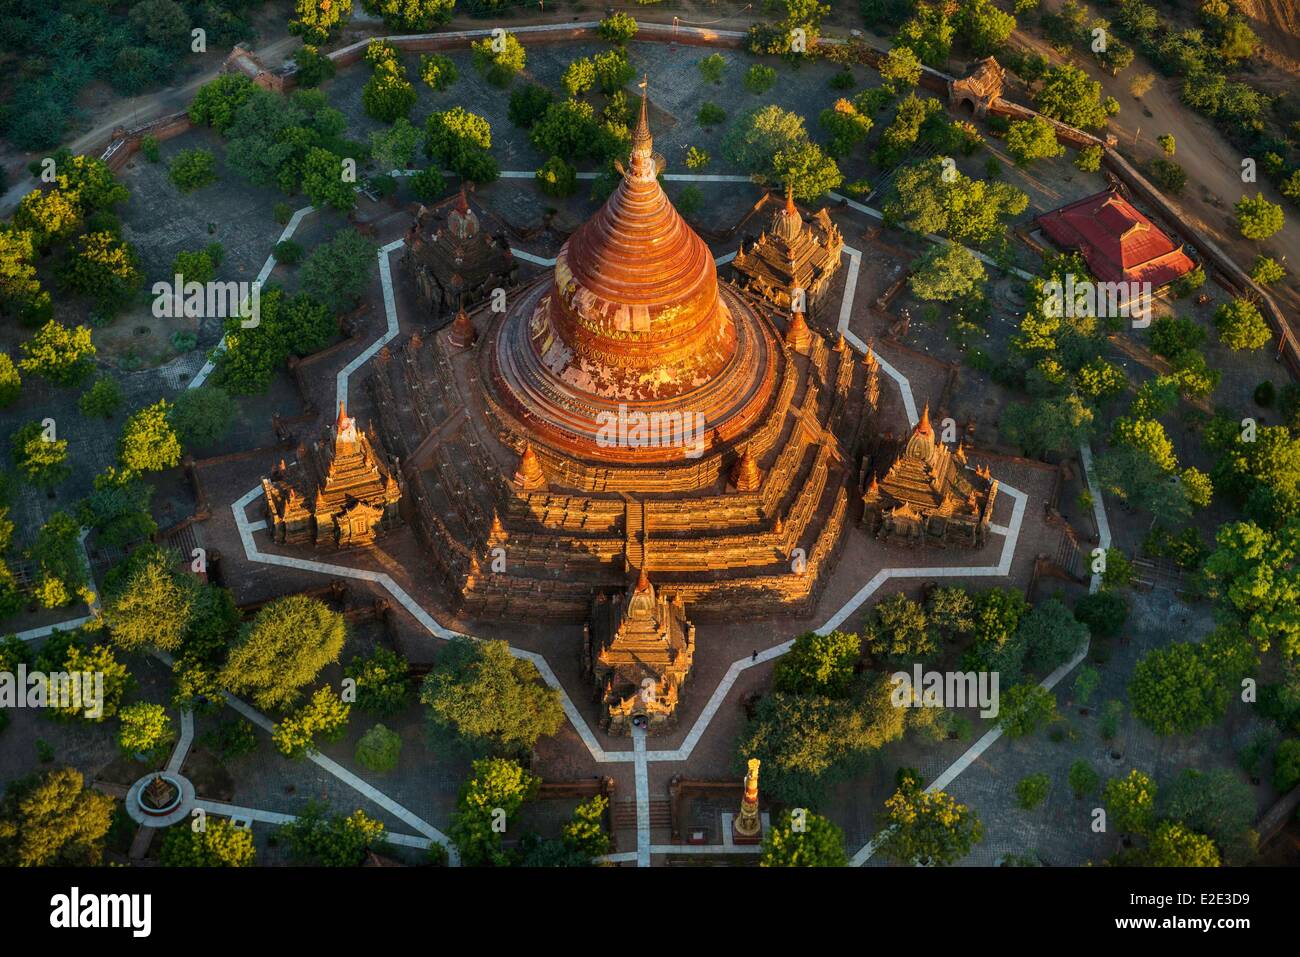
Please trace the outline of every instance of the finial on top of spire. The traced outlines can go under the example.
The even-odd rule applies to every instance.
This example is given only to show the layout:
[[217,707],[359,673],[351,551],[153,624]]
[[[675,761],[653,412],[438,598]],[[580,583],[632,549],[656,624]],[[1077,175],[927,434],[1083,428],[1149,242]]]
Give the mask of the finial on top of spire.
[[648,74],[643,74],[643,80],[638,84],[642,92],[639,116],[632,140],[634,154],[642,152],[649,156],[653,147],[653,143],[648,123]]
[[932,433],[932,429],[929,417],[928,406],[928,401],[923,408],[922,416],[916,427],[917,434],[925,434],[927,435]]
[[797,208],[794,201],[793,184],[793,180],[787,181],[786,194],[786,204],[785,209],[787,213],[793,215],[797,213]]

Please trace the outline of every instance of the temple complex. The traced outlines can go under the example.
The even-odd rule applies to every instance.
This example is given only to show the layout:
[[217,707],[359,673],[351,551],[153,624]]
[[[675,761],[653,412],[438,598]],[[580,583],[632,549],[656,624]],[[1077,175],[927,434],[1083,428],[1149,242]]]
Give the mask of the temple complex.
[[[713,253],[675,210],[656,179],[665,162],[654,152],[644,95],[629,157],[611,197],[562,245],[553,269],[536,272],[512,289],[505,313],[465,299],[463,315],[435,334],[412,334],[379,355],[366,382],[384,445],[401,457],[409,520],[428,549],[431,568],[455,609],[464,616],[590,623],[592,653],[593,691],[616,728],[629,719],[628,694],[647,676],[656,682],[659,704],[674,701],[692,654],[685,608],[696,621],[810,612],[838,552],[856,482],[866,372],[848,348],[839,349],[800,315],[778,314],[748,293],[718,279]],[[408,257],[407,268],[420,273],[437,250],[425,245],[428,254]],[[657,652],[653,664],[633,664],[651,635]],[[649,598],[637,597],[642,580],[654,582]],[[643,604],[655,608],[652,619],[639,618]]]
[[679,596],[670,597],[657,592],[643,568],[636,583],[620,596],[598,595],[593,605],[590,622],[584,630],[584,670],[593,682],[604,709],[601,718],[603,728],[614,734],[628,734],[634,724],[656,732],[674,724],[681,689],[689,674],[695,650],[695,628],[686,618],[685,607]]
[[491,213],[471,203],[463,187],[457,195],[432,206],[420,206],[404,240],[403,262],[416,287],[422,311],[434,327],[441,325],[444,317],[467,305],[472,306],[485,300],[494,288],[506,288],[514,282],[516,267],[502,224]]
[[955,454],[936,438],[926,407],[919,421],[905,441],[892,450],[892,462],[882,477],[871,473],[863,497],[863,524],[880,539],[912,545],[924,544],[979,547],[986,541],[998,486],[985,469],[970,470],[960,449]]
[[282,544],[312,544],[322,547],[344,548],[371,544],[380,533],[400,523],[398,508],[402,490],[388,462],[341,404],[333,430],[326,430],[325,443],[316,440],[309,449],[300,446],[296,460],[291,465],[282,460],[270,477],[262,480],[267,523],[275,541]]
[[[743,243],[732,263],[739,287],[784,311],[796,308],[815,315],[833,276],[839,267],[844,243],[841,234],[823,207],[810,222],[805,222],[794,201],[792,190],[788,187],[785,204],[775,212],[766,231],[746,250]],[[795,302],[794,290],[803,290],[803,302]]]

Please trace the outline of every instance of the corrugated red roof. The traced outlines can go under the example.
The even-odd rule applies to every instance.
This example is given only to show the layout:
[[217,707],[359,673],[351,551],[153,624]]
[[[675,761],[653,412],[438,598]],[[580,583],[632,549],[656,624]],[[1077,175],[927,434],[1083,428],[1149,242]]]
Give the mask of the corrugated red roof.
[[1149,282],[1156,288],[1173,281],[1195,268],[1195,264],[1177,244],[1114,189],[1109,189],[1040,216],[1036,223],[1058,246],[1079,251],[1096,277],[1107,282]]

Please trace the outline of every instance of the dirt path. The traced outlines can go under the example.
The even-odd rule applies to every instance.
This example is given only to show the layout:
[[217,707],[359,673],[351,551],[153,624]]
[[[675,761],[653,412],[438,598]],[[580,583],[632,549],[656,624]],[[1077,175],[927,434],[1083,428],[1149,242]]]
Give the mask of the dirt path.
[[[1205,119],[1180,101],[1181,79],[1162,77],[1139,52],[1130,67],[1115,78],[1098,69],[1088,58],[1078,57],[1078,64],[1101,83],[1104,94],[1114,96],[1121,104],[1121,113],[1111,120],[1110,129],[1119,139],[1118,150],[1142,169],[1152,159],[1163,155],[1154,139],[1168,132],[1176,138],[1175,160],[1188,172],[1188,182],[1181,195],[1174,197],[1192,225],[1206,234],[1239,264],[1248,270],[1259,253],[1287,259],[1290,276],[1271,290],[1282,307],[1290,313],[1300,310],[1300,212],[1267,182],[1261,169],[1256,183],[1244,184],[1241,179],[1241,154]],[[1262,244],[1240,238],[1235,226],[1233,204],[1246,193],[1262,192],[1270,201],[1283,205],[1287,220],[1282,231]],[[1015,38],[1055,63],[1065,62],[1040,38],[1017,30]],[[1144,72],[1153,74],[1155,83],[1139,102],[1127,91],[1131,77]],[[1059,8],[1059,0],[1044,0],[1046,8]]]

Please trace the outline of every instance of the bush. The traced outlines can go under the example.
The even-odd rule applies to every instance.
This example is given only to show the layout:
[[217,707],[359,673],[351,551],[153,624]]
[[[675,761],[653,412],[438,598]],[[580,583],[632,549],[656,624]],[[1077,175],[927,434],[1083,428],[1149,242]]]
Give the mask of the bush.
[[304,250],[300,244],[292,240],[280,240],[273,249],[273,254],[278,262],[287,265],[296,265],[302,258]]
[[[745,74],[744,83],[746,89],[755,94],[762,94],[774,86],[777,80],[777,73],[774,68],[760,64],[753,64]],[[850,87],[852,84],[852,74],[849,75]]]
[[1219,306],[1214,313],[1213,320],[1223,344],[1234,351],[1260,349],[1272,340],[1272,332],[1255,303],[1246,299],[1235,299]]
[[318,737],[328,741],[337,741],[343,736],[350,714],[350,705],[342,701],[329,686],[322,686],[314,692],[309,702],[276,724],[272,733],[272,739],[277,749],[286,756],[296,758],[315,752],[315,742]]
[[446,182],[441,172],[434,167],[429,167],[420,171],[410,178],[410,185],[413,195],[422,202],[427,203],[434,201],[446,190]]
[[526,62],[526,50],[513,33],[506,33],[498,50],[496,37],[486,37],[472,44],[473,58],[474,65],[491,84],[501,87],[508,86],[515,76],[523,70]]
[[524,128],[530,128],[545,115],[548,109],[555,99],[554,94],[542,86],[535,84],[529,84],[516,88],[511,92],[507,115],[512,124]]
[[147,134],[141,138],[139,145],[139,150],[149,162],[156,163],[160,161],[160,151],[159,144],[156,138]]
[[1050,777],[1045,773],[1037,773],[1023,778],[1016,784],[1015,791],[1018,805],[1024,810],[1031,810],[1041,805],[1046,798],[1050,789]]
[[123,753],[129,755],[142,754],[146,760],[156,759],[164,752],[175,736],[169,717],[162,705],[145,702],[138,702],[120,710],[119,716],[121,725],[119,732],[119,746]]
[[169,419],[181,443],[186,449],[207,448],[217,444],[225,437],[238,413],[238,407],[225,391],[215,386],[205,385],[195,389],[187,389],[179,395],[169,411]]
[[251,831],[234,825],[231,821],[210,817],[201,831],[194,831],[187,821],[166,829],[160,856],[162,864],[168,867],[251,867],[255,861],[255,847]]
[[1254,402],[1262,407],[1268,408],[1272,406],[1275,400],[1275,388],[1272,382],[1268,380],[1264,380],[1258,384],[1254,390],[1253,394]]
[[688,169],[695,170],[705,168],[709,163],[712,157],[709,153],[692,145],[688,150],[685,163]]
[[411,703],[411,689],[409,683],[409,664],[400,654],[381,646],[368,656],[357,656],[350,660],[344,668],[344,677],[355,682],[357,709],[383,716],[391,716],[404,710]]
[[97,377],[91,387],[79,398],[79,408],[83,415],[90,417],[112,418],[124,402],[124,396],[118,382],[110,376],[105,375]]
[[723,108],[711,102],[705,102],[700,107],[697,114],[697,120],[700,125],[707,128],[719,125],[726,119],[727,113]]
[[334,76],[336,71],[334,62],[327,56],[321,53],[315,45],[305,44],[294,53],[294,60],[297,67],[296,77],[299,88],[308,89],[316,87]]
[[187,193],[217,182],[216,161],[212,152],[201,148],[195,148],[180,152],[172,162],[169,171],[169,178],[178,189]]
[[1081,800],[1095,794],[1100,783],[1100,776],[1087,761],[1080,759],[1071,764],[1068,775],[1069,786],[1077,799]]
[[20,393],[22,384],[20,372],[8,353],[0,352],[0,408],[8,407],[16,401]]
[[1111,591],[1101,591],[1080,597],[1075,604],[1074,617],[1086,625],[1094,637],[1110,637],[1117,634],[1128,616],[1128,607],[1124,598]]
[[1074,161],[1074,165],[1082,172],[1096,172],[1100,170],[1103,153],[1101,146],[1093,144],[1080,149]]
[[1268,285],[1282,280],[1286,275],[1286,270],[1282,265],[1272,258],[1258,255],[1251,269],[1251,279],[1263,285]]
[[684,216],[690,216],[697,212],[703,206],[704,198],[702,191],[694,185],[687,185],[679,194],[675,206],[680,214]]
[[375,773],[386,773],[395,769],[398,763],[401,746],[401,740],[398,734],[389,730],[382,724],[376,724],[364,734],[358,742],[355,752],[355,758],[358,764]]
[[1149,173],[1157,185],[1167,192],[1175,194],[1180,193],[1187,181],[1186,171],[1178,164],[1172,161],[1158,158],[1152,160],[1149,165]]
[[553,156],[534,174],[538,185],[544,194],[554,197],[563,197],[571,195],[576,191],[576,169],[558,156]]
[[608,42],[620,45],[624,45],[635,37],[639,28],[635,19],[628,14],[621,12],[616,12],[602,19],[597,25],[597,32],[600,37]]
[[282,202],[278,202],[273,205],[273,217],[275,222],[280,225],[287,225],[292,217],[294,212],[292,208],[288,203]]
[[438,54],[426,54],[421,56],[420,63],[420,77],[432,90],[437,91],[445,89],[458,80],[458,72],[453,61],[449,57]]
[[721,54],[715,53],[700,60],[697,65],[704,81],[720,85],[726,68],[726,60]]
[[1274,787],[1279,794],[1286,794],[1300,783],[1300,739],[1290,739],[1279,744],[1274,754],[1272,780]]

